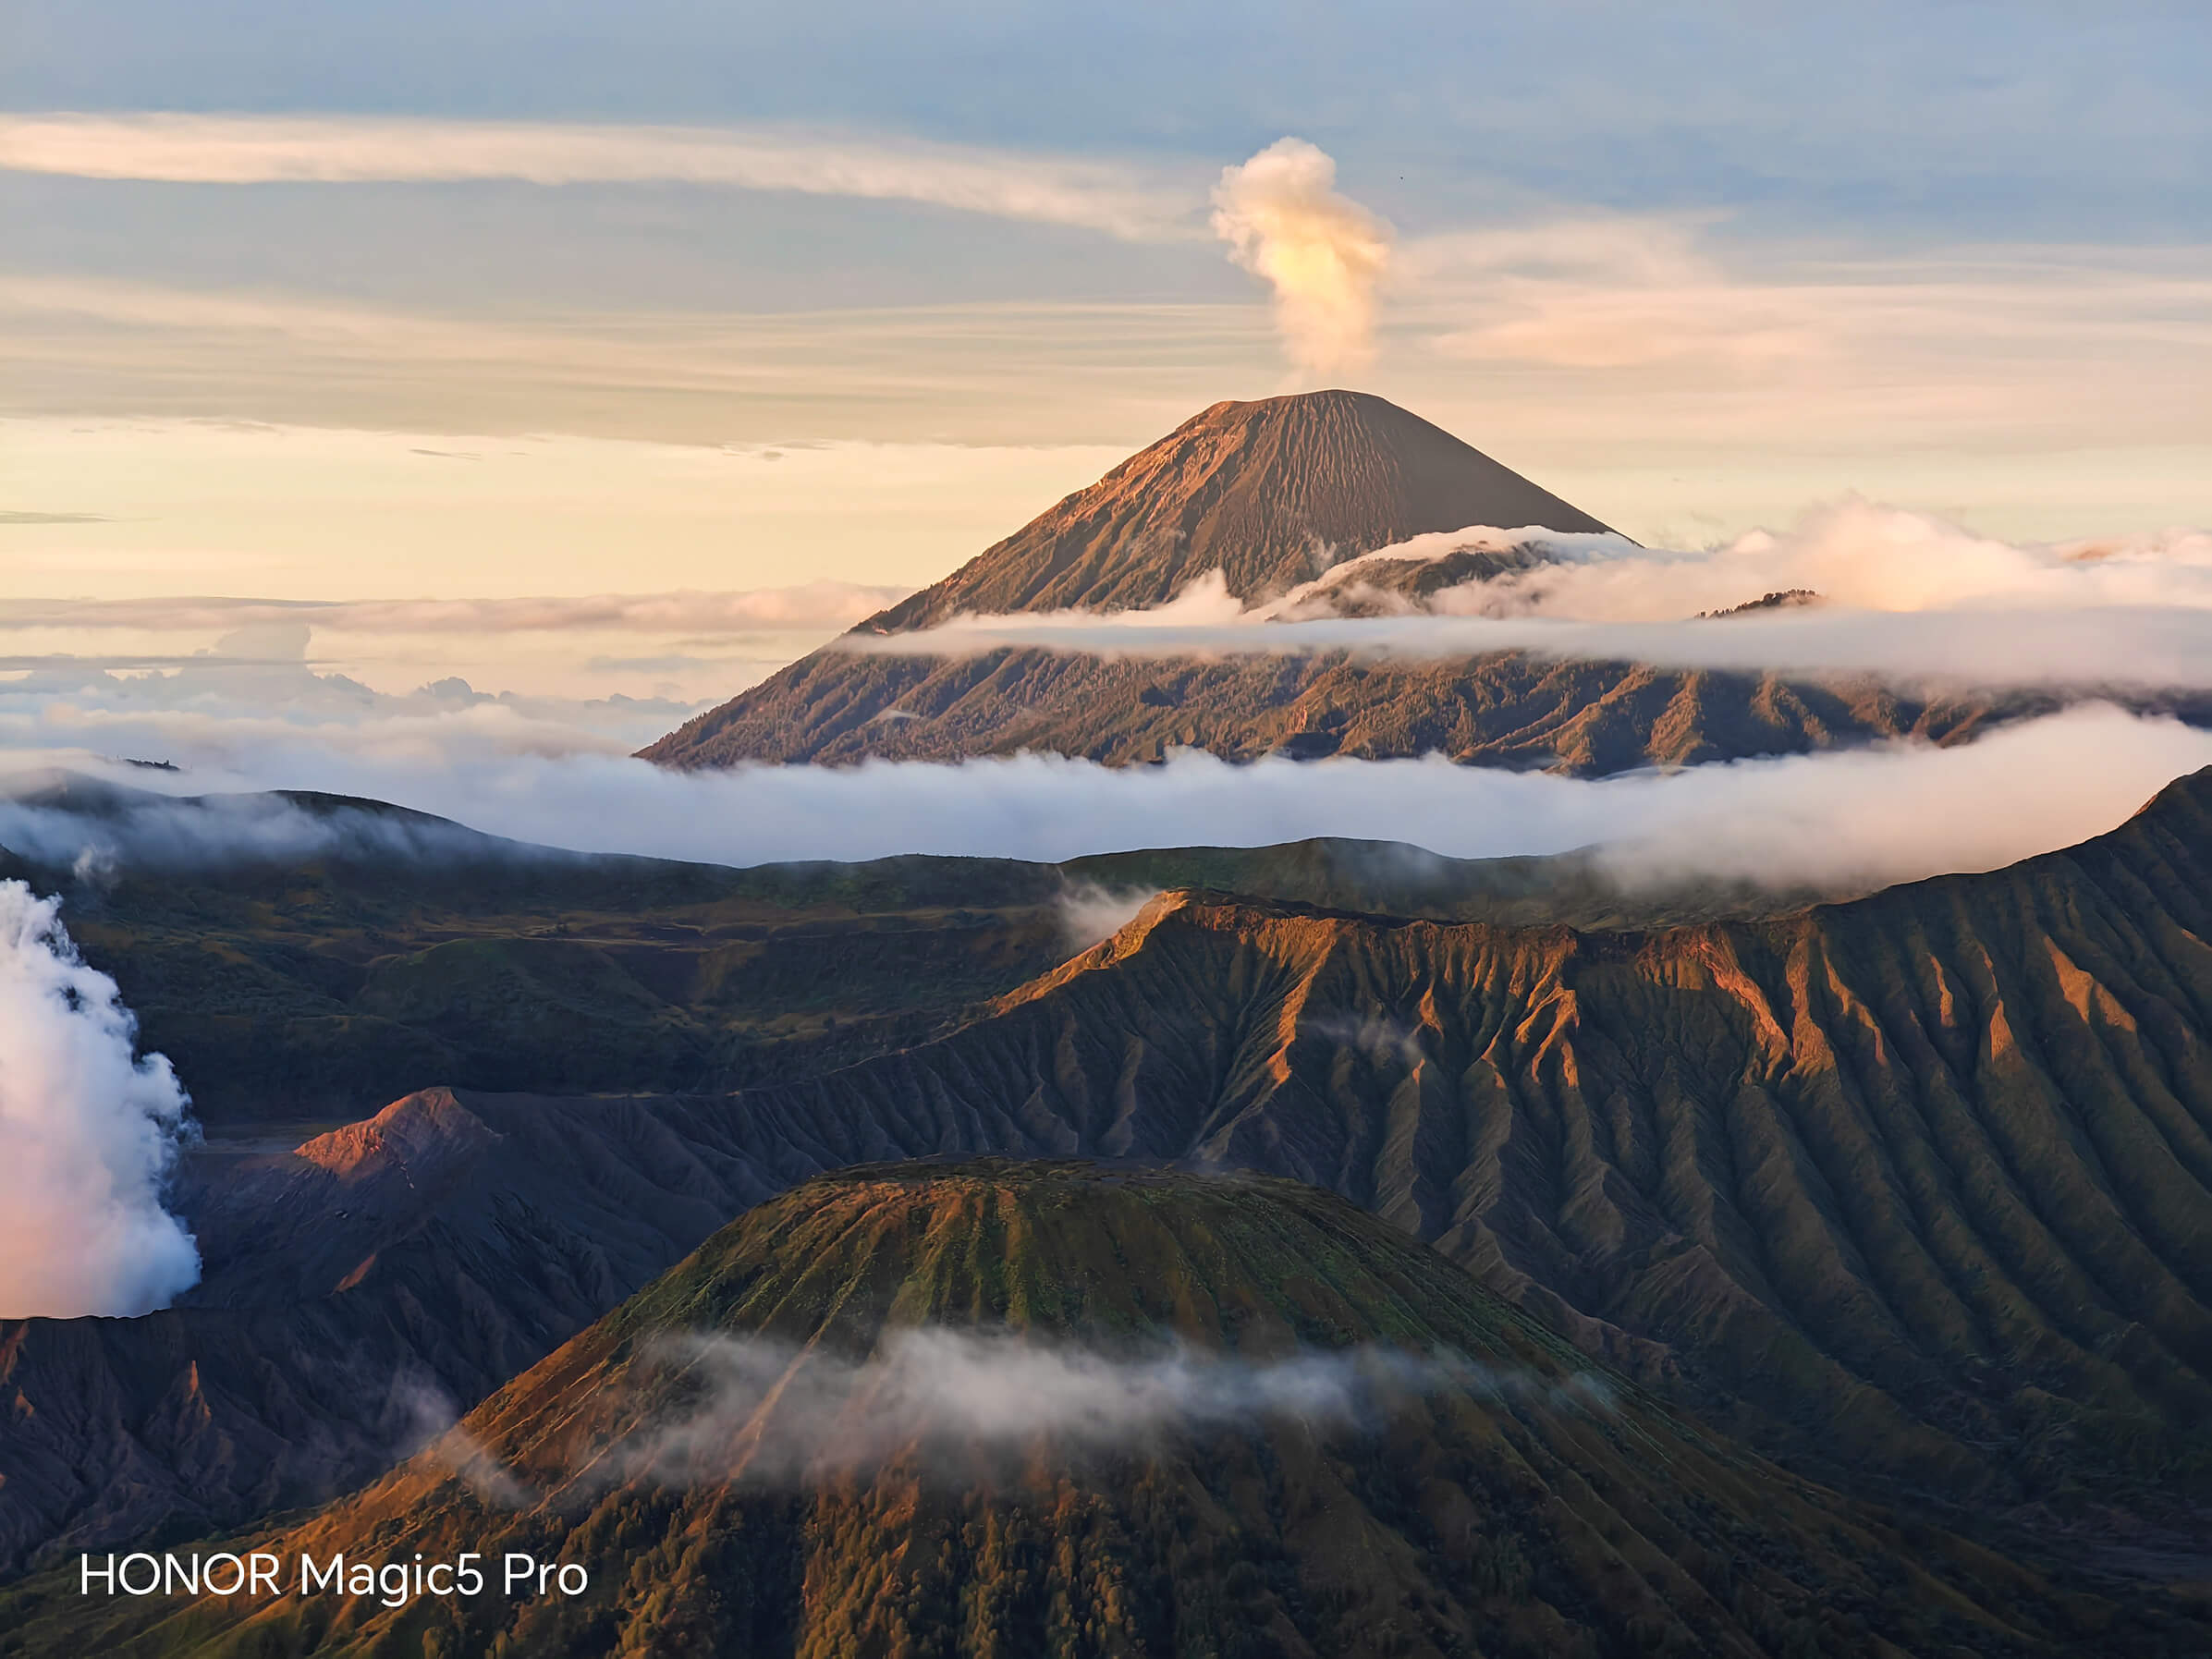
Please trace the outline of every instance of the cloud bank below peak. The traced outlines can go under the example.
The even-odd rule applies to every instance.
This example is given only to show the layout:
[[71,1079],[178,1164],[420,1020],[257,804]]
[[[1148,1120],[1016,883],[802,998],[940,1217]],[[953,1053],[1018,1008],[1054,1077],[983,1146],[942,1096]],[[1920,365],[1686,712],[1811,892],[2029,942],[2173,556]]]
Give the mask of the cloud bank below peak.
[[[854,767],[749,766],[720,772],[674,773],[623,755],[544,749],[542,732],[498,708],[348,726],[174,717],[133,734],[166,737],[176,773],[119,767],[52,730],[45,747],[9,746],[0,726],[0,774],[67,766],[168,794],[301,788],[407,805],[513,841],[740,866],[788,860],[861,860],[912,853],[1059,861],[1092,853],[1160,847],[1270,845],[1315,837],[1404,842],[1458,859],[1539,855],[1597,848],[1600,864],[1625,883],[1748,882],[1788,891],[1853,892],[1937,874],[1990,870],[2111,830],[2172,779],[2212,764],[2212,732],[2092,704],[1942,749],[1912,742],[1589,780],[1457,765],[1444,759],[1227,762],[1188,751],[1155,766],[1120,768],[1039,754],[945,764],[870,762]],[[19,804],[0,814],[0,844],[35,847],[43,861],[161,860],[219,857],[227,836],[247,854],[329,836],[330,827],[195,811],[174,823],[141,812],[128,829]]]
[[[1870,674],[1910,681],[2212,689],[2212,532],[2187,529],[2060,543],[2006,543],[1920,514],[1852,499],[1810,514],[1787,532],[1755,531],[1709,550],[1645,549],[1621,538],[1481,527],[1425,536],[1350,560],[1278,599],[1245,607],[1211,571],[1152,610],[969,616],[915,633],[843,638],[837,648],[885,654],[967,655],[1015,646],[1145,657],[1365,651],[1433,661],[1504,651],[1690,669]],[[1533,548],[1540,556],[1523,568],[1440,590],[1417,603],[1375,583],[1381,566],[1436,561],[1460,551]],[[1711,616],[1791,591],[1817,594],[1815,604]]]

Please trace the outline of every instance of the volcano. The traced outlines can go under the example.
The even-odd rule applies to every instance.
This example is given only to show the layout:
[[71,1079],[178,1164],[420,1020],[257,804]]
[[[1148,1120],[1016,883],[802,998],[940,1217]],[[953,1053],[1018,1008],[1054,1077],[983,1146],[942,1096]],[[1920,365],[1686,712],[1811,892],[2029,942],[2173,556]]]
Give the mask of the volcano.
[[[851,764],[873,759],[942,762],[1030,751],[1120,765],[1152,763],[1182,748],[1231,759],[1445,756],[1464,762],[1586,775],[1779,754],[1911,736],[1941,744],[1969,740],[1995,721],[2047,714],[2064,701],[2056,691],[1937,690],[1832,677],[1656,669],[1631,662],[1559,661],[1510,651],[1445,661],[1404,661],[1341,649],[1177,658],[1106,656],[1026,644],[935,653],[853,649],[879,637],[923,631],[960,616],[1154,608],[1204,580],[1247,606],[1281,598],[1358,558],[1357,579],[1312,596],[1339,616],[1425,607],[1436,587],[1480,581],[1551,558],[1546,535],[1608,533],[1606,524],[1419,417],[1368,394],[1337,390],[1213,406],[947,577],[649,746],[642,757],[680,770],[765,762]],[[1363,558],[1414,538],[1484,528],[1489,532],[1398,557]],[[2212,696],[2159,699],[2158,709],[2212,725]]]
[[1424,534],[1482,525],[1605,534],[1607,526],[1427,421],[1371,394],[1332,390],[1254,401],[1217,403],[1052,508],[942,581],[860,624],[862,630],[903,631],[933,626],[960,613],[995,614],[1066,609],[1111,610],[1157,605],[1208,571],[1220,571],[1230,594],[1250,602],[1285,592],[1344,560]]
[[24,1606],[30,1651],[179,1653],[881,1654],[1121,1656],[1649,1653],[2057,1653],[2111,1611],[1934,1528],[1894,1519],[1791,1476],[1673,1414],[1429,1250],[1338,1198],[1291,1182],[1077,1163],[876,1165],[818,1178],[743,1215],[649,1288],[487,1400],[455,1431],[373,1488],[240,1544],[288,1560],[560,1562],[580,1570],[550,1595],[497,1580],[477,1595],[154,1598],[130,1604],[66,1594]]

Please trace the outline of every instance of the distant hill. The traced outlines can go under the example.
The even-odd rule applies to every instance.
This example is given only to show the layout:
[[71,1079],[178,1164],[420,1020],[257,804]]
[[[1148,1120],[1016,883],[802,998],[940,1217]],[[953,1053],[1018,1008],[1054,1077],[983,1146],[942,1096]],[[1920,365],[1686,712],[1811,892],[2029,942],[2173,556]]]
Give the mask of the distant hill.
[[[1033,750],[1121,765],[1154,762],[1179,746],[1234,759],[1444,755],[1461,762],[1598,776],[1637,768],[1804,752],[1910,735],[1949,744],[2066,704],[2071,692],[1906,689],[1866,677],[1658,669],[1627,661],[1555,661],[1511,651],[1420,663],[1342,651],[1178,659],[1108,657],[1015,644],[946,655],[860,652],[834,640],[642,750],[644,759],[687,770],[752,762],[853,764],[871,758],[937,762]],[[1605,525],[1418,417],[1373,396],[1339,390],[1214,406],[939,581],[852,629],[859,638],[922,630],[958,616],[1156,606],[1211,571],[1242,602],[1279,598],[1349,561],[1420,535],[1484,527],[1598,533]],[[1352,583],[1314,597],[1335,616],[1424,604],[1439,587],[1491,578],[1551,557],[1534,537],[1524,543],[1437,550],[1434,556],[1370,560]],[[2212,694],[2131,697],[2131,704],[2212,726]],[[1745,594],[1744,612],[1802,602],[1801,594]]]
[[[587,1568],[589,1585],[568,1595],[485,1594],[386,1607],[373,1597],[117,1602],[65,1594],[29,1608],[18,1633],[31,1653],[532,1654],[943,1655],[945,1659],[1298,1654],[1318,1659],[1436,1659],[1470,1654],[2074,1653],[2136,1617],[1929,1527],[1849,1503],[1681,1421],[1426,1250],[1336,1198],[1293,1184],[1074,1164],[880,1165],[818,1179],[746,1215],[645,1291],[480,1406],[456,1433],[371,1489],[251,1542],[287,1561],[533,1557]],[[898,1356],[917,1336],[959,1363],[956,1377]]]
[[[344,1122],[433,1083],[506,1092],[719,1091],[804,1075],[935,1037],[984,1003],[1053,968],[1074,948],[1067,901],[1180,885],[1439,919],[1615,926],[1768,912],[1841,894],[1778,894],[1747,885],[1622,888],[1585,857],[1453,860],[1406,846],[1333,840],[1254,848],[1165,848],[1095,855],[1056,866],[1007,860],[907,855],[861,863],[798,862],[739,869],[645,858],[586,856],[504,840],[382,803],[294,792],[177,798],[58,775],[0,796],[0,872],[65,895],[67,925],[91,962],[116,979],[147,1047],[169,1055],[192,1092],[198,1118],[220,1133],[257,1121]],[[71,868],[88,839],[128,849],[92,881]],[[39,834],[24,836],[10,809],[35,809]]]

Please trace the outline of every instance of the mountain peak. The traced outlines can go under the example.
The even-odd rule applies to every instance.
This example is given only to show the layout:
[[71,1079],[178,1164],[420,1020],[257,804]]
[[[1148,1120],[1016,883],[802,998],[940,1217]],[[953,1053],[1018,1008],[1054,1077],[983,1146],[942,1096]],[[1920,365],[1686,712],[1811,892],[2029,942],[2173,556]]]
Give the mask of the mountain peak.
[[898,632],[931,626],[959,613],[1132,608],[1159,604],[1208,570],[1220,569],[1230,593],[1248,602],[1286,592],[1341,561],[1418,535],[1481,525],[1601,533],[1607,526],[1436,426],[1377,396],[1338,388],[1254,400],[1216,402],[936,584],[870,619],[862,628]]

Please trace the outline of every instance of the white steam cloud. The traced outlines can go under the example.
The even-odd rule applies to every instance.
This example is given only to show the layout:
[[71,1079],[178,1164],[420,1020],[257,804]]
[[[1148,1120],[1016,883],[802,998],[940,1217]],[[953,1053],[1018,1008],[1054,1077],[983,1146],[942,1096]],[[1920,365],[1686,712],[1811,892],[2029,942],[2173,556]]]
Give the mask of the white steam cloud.
[[[1782,887],[1845,891],[1946,872],[1987,870],[2110,830],[2171,779],[2212,764],[2212,732],[2091,703],[1944,750],[1914,742],[1589,780],[1462,766],[1442,760],[1229,762],[1189,752],[1155,766],[1117,769],[1059,757],[1025,756],[944,764],[872,762],[852,768],[758,766],[686,775],[606,755],[548,756],[506,751],[484,727],[458,720],[434,748],[419,727],[387,742],[353,731],[348,748],[261,725],[207,754],[205,772],[107,774],[119,781],[179,793],[225,788],[309,788],[401,803],[524,842],[739,865],[793,860],[860,860],[913,852],[1058,861],[1089,853],[1154,847],[1264,845],[1322,836],[1406,842],[1466,859],[1593,848],[1624,879],[1751,879]],[[51,812],[38,820],[43,861],[63,864],[83,845],[127,860],[167,833],[158,813],[133,816],[135,840],[95,815],[71,825]],[[221,825],[220,812],[187,821],[175,838],[202,857]],[[332,833],[313,821],[258,824],[251,845]],[[93,757],[46,752],[36,761],[97,767]]]
[[1388,262],[1393,234],[1388,225],[1335,189],[1336,164],[1326,153],[1305,140],[1287,136],[1240,165],[1225,169],[1214,193],[1213,229],[1228,246],[1231,260],[1270,285],[1287,352],[1298,368],[1323,374],[1359,366],[1371,358],[1378,287]]
[[82,964],[59,920],[57,901],[37,897],[21,882],[0,882],[0,1317],[135,1315],[164,1306],[199,1279],[195,1241],[163,1206],[163,1187],[186,1131],[188,1101],[164,1056],[135,1056],[135,1020],[118,1001],[115,982]]
[[680,1410],[652,1413],[580,1473],[588,1484],[643,1477],[678,1483],[740,1476],[780,1484],[874,1467],[910,1454],[932,1462],[1049,1443],[1063,1455],[1139,1448],[1178,1433],[1289,1419],[1325,1428],[1375,1426],[1406,1399],[1457,1388],[1490,1400],[1527,1399],[1566,1409],[1611,1411],[1611,1392],[1595,1377],[1558,1383],[1493,1369],[1453,1353],[1420,1355],[1377,1347],[1251,1360],[1176,1347],[1131,1357],[1026,1340],[1011,1333],[925,1326],[892,1332],[874,1356],[860,1361],[759,1336],[704,1334],[666,1339],[658,1359],[692,1394]]
[[1095,883],[1083,882],[1071,884],[1058,901],[1063,928],[1071,945],[1082,949],[1112,936],[1131,921],[1160,890],[1149,888],[1111,889]]

